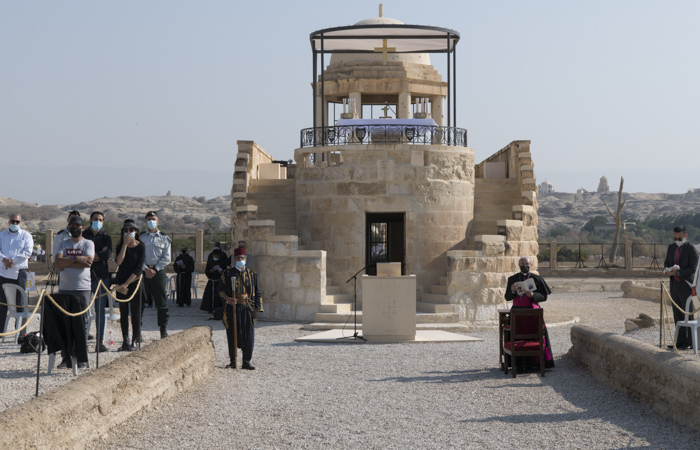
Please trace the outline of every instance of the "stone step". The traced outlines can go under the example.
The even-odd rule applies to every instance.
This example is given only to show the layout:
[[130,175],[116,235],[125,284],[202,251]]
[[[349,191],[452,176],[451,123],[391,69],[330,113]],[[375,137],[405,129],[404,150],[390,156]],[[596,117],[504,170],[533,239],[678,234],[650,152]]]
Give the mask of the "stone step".
[[426,303],[445,304],[449,304],[449,301],[447,295],[441,294],[427,293],[423,293],[422,296],[421,301]]
[[[327,291],[324,304],[331,304],[348,303],[352,302],[352,295],[348,294],[337,293],[329,294]],[[338,289],[339,291],[339,286]]]
[[439,294],[446,295],[447,293],[447,288],[446,284],[440,284],[436,285],[431,285],[431,294]]
[[475,186],[505,186],[516,187],[520,185],[517,179],[495,179],[479,178],[475,178]]
[[446,286],[448,282],[448,278],[446,276],[444,277],[440,277],[439,279],[439,283],[440,285],[444,285]]
[[295,179],[285,179],[281,180],[269,179],[251,179],[249,183],[250,186],[254,186],[258,187],[261,186],[285,186],[287,187],[291,186],[295,186]]
[[340,287],[338,286],[334,286],[326,284],[326,293],[327,297],[329,295],[340,294]]
[[324,304],[320,305],[320,309],[321,313],[340,314],[349,314],[352,310],[352,303],[340,303],[338,304]]
[[280,236],[298,236],[298,232],[296,228],[280,229],[276,228],[275,231],[275,235]]
[[[416,320],[417,324],[423,323],[427,324],[448,323],[459,323],[459,314],[454,312],[440,313],[418,312],[416,314]],[[316,313],[314,323],[335,324],[343,324],[347,322],[350,327],[354,324],[354,313],[352,312],[340,313],[330,313],[322,312]],[[357,317],[357,321],[359,325],[362,320],[362,312],[358,310]]]
[[418,312],[437,313],[455,313],[454,305],[450,304],[441,304],[421,302],[417,302],[416,308]]

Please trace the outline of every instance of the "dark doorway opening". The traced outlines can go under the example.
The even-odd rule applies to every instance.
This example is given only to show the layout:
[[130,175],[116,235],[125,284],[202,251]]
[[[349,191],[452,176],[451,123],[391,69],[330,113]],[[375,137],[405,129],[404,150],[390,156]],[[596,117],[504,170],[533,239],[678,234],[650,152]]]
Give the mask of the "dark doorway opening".
[[375,262],[400,262],[402,275],[406,275],[405,258],[406,248],[405,213],[367,213],[366,222],[366,240],[367,244],[366,253],[366,265],[372,265],[365,270],[368,275],[376,275],[377,271]]

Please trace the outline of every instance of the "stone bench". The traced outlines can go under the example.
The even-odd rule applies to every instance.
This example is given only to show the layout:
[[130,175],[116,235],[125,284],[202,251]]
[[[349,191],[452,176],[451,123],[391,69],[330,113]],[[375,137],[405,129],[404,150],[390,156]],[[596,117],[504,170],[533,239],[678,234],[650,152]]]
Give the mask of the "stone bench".
[[569,351],[568,356],[589,371],[596,381],[625,393],[636,399],[651,404],[654,411],[684,425],[700,430],[700,361],[695,357],[680,356],[645,343],[593,327],[581,325],[574,325],[571,330],[572,347]]
[[112,428],[128,420],[132,415],[149,406],[156,400],[166,400],[206,378],[214,369],[215,350],[211,341],[212,328],[201,326],[187,329],[162,340],[156,341],[51,391],[31,400],[0,413],[2,428],[0,435],[0,448],[7,449],[52,448],[84,448],[87,443],[104,435]]

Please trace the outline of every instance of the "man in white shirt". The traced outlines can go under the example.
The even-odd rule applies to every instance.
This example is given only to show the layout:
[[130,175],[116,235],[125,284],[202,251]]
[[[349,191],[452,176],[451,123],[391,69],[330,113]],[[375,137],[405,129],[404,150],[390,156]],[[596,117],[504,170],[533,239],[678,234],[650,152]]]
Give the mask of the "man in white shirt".
[[[33,239],[31,234],[21,229],[21,216],[18,214],[12,214],[9,218],[8,224],[9,228],[0,233],[0,259],[2,263],[0,265],[0,303],[6,304],[7,302],[2,286],[4,283],[14,284],[26,289],[28,262],[32,252],[33,244]],[[0,305],[0,327],[3,327],[3,332],[8,309],[7,306]]]

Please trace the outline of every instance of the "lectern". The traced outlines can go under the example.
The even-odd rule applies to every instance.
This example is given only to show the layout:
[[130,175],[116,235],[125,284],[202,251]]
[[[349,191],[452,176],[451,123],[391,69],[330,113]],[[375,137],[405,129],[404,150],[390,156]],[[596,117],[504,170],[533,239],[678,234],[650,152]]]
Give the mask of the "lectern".
[[362,336],[369,341],[380,342],[393,342],[414,341],[416,334],[416,275],[400,276],[376,276],[362,275]]

